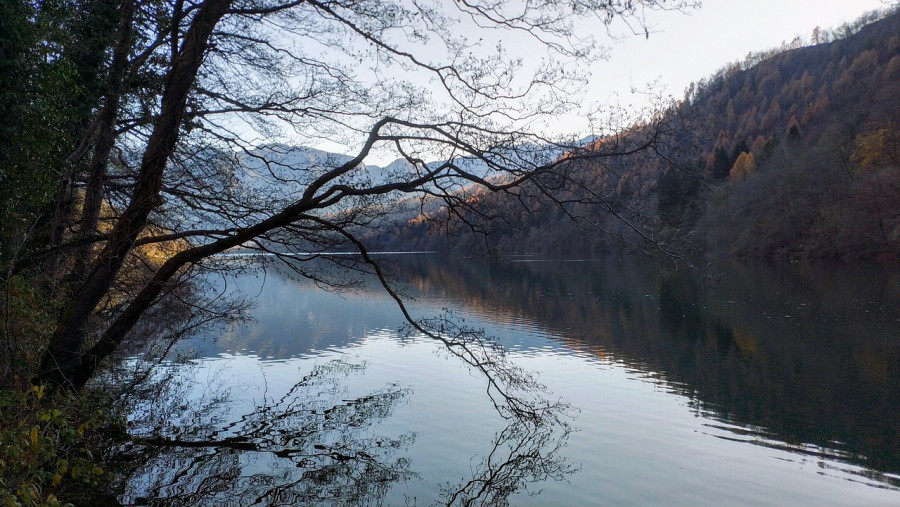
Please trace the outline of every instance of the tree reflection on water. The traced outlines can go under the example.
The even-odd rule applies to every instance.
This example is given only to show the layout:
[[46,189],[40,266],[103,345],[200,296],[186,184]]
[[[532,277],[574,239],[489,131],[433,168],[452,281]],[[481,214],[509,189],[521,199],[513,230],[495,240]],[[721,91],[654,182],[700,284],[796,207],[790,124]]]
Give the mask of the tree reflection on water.
[[[317,367],[277,400],[267,400],[239,418],[230,413],[227,392],[212,397],[206,402],[190,402],[176,392],[168,392],[168,402],[160,398],[148,402],[135,422],[135,442],[151,456],[132,474],[124,500],[131,504],[204,505],[217,503],[227,505],[284,505],[329,502],[345,504],[362,504],[383,496],[389,485],[412,476],[406,458],[397,455],[414,441],[414,435],[385,436],[372,434],[371,428],[391,415],[397,405],[409,396],[409,390],[390,385],[364,396],[345,399],[346,390],[343,379],[365,367],[361,364],[335,360]],[[185,386],[172,381],[173,386]]]
[[[348,396],[348,376],[363,372],[365,364],[344,359],[336,359],[316,367],[277,399],[268,398],[243,414],[234,412],[234,394],[212,382],[201,399],[190,399],[191,386],[183,370],[173,369],[165,377],[166,390],[132,411],[133,452],[141,453],[140,463],[127,480],[123,502],[135,505],[291,505],[306,504],[365,505],[382,504],[390,488],[417,476],[405,454],[416,438],[416,434],[379,435],[377,426],[391,417],[397,406],[407,401],[412,390],[391,384],[362,396]],[[508,505],[509,496],[537,481],[560,480],[576,469],[559,454],[572,428],[566,423],[568,404],[546,402],[524,371],[506,366],[502,401],[494,404],[508,425],[496,435],[488,452],[472,458],[472,476],[454,485],[446,484],[440,491],[439,505]],[[505,357],[478,333],[452,339],[457,346],[464,342],[472,351],[482,347],[480,360],[506,363]],[[514,390],[509,389],[508,380],[519,378]],[[515,411],[507,409],[510,402],[515,403]],[[407,498],[408,505],[417,499]]]
[[548,480],[561,480],[578,469],[559,454],[572,430],[567,420],[570,416],[571,406],[566,402],[548,400],[545,386],[538,382],[532,373],[511,362],[503,347],[485,335],[483,331],[464,325],[448,313],[436,318],[413,321],[412,328],[442,343],[444,351],[480,373],[486,384],[486,392],[496,412],[507,421],[508,425],[494,437],[492,449],[476,464],[471,465],[472,478],[442,489],[442,503],[449,505],[482,505],[503,506],[509,504],[509,497],[520,490],[526,490],[530,484]]
[[494,440],[492,450],[473,468],[473,478],[443,488],[442,503],[449,505],[478,505],[507,506],[511,495],[532,484],[550,479],[560,481],[578,469],[559,454],[571,431],[571,427],[557,417],[552,408],[537,419],[514,419]]

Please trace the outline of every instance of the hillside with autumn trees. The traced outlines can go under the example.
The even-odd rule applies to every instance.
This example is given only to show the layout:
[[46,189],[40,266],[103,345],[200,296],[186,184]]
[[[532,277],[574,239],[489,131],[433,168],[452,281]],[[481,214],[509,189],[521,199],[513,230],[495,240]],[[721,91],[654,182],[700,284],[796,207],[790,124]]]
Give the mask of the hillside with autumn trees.
[[[591,143],[595,157],[576,157],[559,169],[566,174],[544,174],[517,191],[470,198],[463,212],[436,203],[419,205],[394,227],[378,232],[383,245],[393,247],[509,253],[588,254],[638,245],[694,255],[795,259],[899,259],[900,251],[900,9],[870,13],[833,30],[815,29],[807,41],[800,37],[775,49],[753,54],[692,85],[663,112],[663,123],[648,122]],[[629,156],[603,158],[603,151],[617,152],[647,145]]]

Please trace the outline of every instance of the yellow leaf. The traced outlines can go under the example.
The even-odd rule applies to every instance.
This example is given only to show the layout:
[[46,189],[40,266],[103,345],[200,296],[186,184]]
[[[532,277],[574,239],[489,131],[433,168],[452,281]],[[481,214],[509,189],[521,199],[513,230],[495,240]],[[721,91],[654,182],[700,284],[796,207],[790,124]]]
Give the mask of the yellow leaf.
[[39,427],[35,426],[31,428],[30,437],[30,441],[33,448],[37,448],[38,446],[38,428]]

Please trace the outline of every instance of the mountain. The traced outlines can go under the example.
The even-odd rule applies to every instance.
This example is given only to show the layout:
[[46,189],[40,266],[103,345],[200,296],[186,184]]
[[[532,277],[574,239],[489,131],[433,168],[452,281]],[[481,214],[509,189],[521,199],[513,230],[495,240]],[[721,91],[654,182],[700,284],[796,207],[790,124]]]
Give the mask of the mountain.
[[[664,226],[690,227],[703,237],[702,249],[708,253],[758,257],[801,258],[900,258],[900,99],[900,10],[862,27],[849,37],[805,48],[790,49],[771,56],[744,70],[731,70],[698,89],[697,96],[679,110],[687,128],[705,129],[699,139],[701,176],[709,190],[672,198],[671,191],[684,183],[683,173],[668,179],[673,173],[663,173],[657,188],[657,204]],[[678,213],[696,207],[695,212]]]
[[[538,197],[539,192],[525,189],[527,212],[522,212],[522,196],[484,195],[469,218],[490,235],[483,237],[466,236],[461,221],[440,212],[396,224],[394,231],[379,238],[387,245],[424,245],[446,249],[477,249],[505,252],[580,255],[642,243],[642,236],[695,255],[783,258],[900,259],[900,9],[896,9],[868,15],[831,32],[814,31],[817,44],[804,46],[799,39],[781,48],[751,55],[690,86],[684,98],[665,111],[653,150],[626,157],[573,162],[568,172],[577,176],[561,194],[562,205]],[[615,139],[595,140],[598,151],[613,142],[624,148],[649,132],[638,125]]]

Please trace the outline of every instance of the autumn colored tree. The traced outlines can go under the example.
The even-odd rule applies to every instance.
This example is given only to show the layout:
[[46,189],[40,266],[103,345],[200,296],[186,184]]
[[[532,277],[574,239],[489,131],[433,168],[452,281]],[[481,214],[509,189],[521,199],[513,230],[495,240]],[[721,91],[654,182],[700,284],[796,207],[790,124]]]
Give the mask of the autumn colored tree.
[[900,133],[894,124],[884,124],[869,130],[857,136],[852,158],[862,171],[870,170],[885,166],[892,166],[900,169]]
[[742,152],[736,160],[729,173],[729,181],[740,181],[746,179],[750,174],[756,170],[756,164],[755,159],[752,153]]

